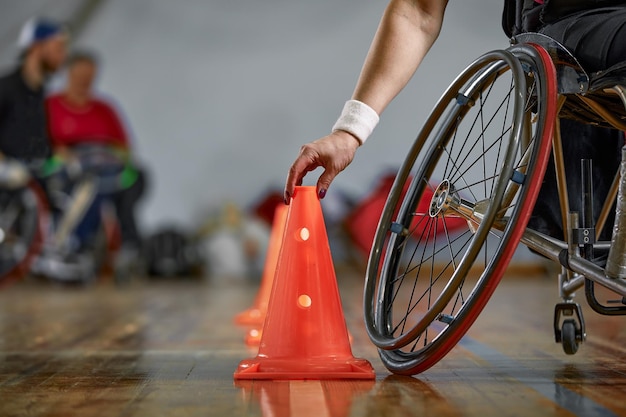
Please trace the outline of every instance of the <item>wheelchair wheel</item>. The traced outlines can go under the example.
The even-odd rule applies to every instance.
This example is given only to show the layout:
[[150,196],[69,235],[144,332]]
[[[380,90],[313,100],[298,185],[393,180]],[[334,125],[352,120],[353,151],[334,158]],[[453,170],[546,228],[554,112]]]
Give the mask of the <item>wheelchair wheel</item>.
[[28,272],[29,264],[32,258],[40,249],[47,220],[47,207],[43,201],[42,192],[36,184],[32,183],[23,188],[8,190],[0,189],[0,285],[20,278]]
[[485,54],[474,62],[454,81],[435,107],[400,169],[383,210],[369,259],[364,292],[364,314],[369,337],[378,348],[383,364],[394,373],[410,375],[422,372],[436,363],[459,341],[477,317],[498,284],[518,244],[537,196],[550,152],[550,139],[556,115],[556,75],[551,59],[543,49],[523,45]]

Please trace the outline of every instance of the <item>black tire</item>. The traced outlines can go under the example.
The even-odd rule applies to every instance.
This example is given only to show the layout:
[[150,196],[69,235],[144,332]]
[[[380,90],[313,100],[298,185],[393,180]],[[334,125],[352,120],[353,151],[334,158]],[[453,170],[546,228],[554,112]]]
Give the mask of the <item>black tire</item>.
[[563,321],[561,331],[561,341],[565,354],[572,355],[577,353],[580,344],[579,340],[577,336],[577,330],[576,321],[572,319],[568,319]]

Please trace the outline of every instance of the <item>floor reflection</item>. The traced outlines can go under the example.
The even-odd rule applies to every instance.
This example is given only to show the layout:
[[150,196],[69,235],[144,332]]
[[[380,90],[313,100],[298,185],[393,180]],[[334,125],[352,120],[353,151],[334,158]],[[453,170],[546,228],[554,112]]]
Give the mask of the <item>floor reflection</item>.
[[393,375],[389,375],[384,380],[379,381],[368,395],[366,401],[363,405],[366,409],[363,415],[372,416],[404,416],[413,415],[417,416],[430,415],[439,416],[454,415],[462,415],[463,413],[450,403],[435,389],[429,384],[417,378]]
[[265,381],[237,380],[234,384],[241,389],[246,400],[254,402],[259,406],[264,417],[286,417],[290,416],[307,417],[343,417],[348,416],[355,400],[370,391],[375,384],[375,381],[349,380]]
[[359,381],[337,380],[307,381],[236,381],[235,385],[242,390],[244,401],[259,407],[263,417],[346,417],[350,415],[380,416],[435,415],[458,415],[463,414],[427,383],[415,378],[391,375],[380,381]]

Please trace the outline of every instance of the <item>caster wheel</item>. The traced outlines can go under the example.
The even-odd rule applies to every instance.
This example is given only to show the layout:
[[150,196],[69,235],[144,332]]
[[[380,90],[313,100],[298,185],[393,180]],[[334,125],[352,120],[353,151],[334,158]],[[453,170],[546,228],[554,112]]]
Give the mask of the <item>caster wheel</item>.
[[561,334],[562,340],[561,340],[563,348],[566,354],[571,355],[575,354],[577,352],[579,345],[579,339],[577,336],[576,322],[572,319],[564,320],[562,324]]

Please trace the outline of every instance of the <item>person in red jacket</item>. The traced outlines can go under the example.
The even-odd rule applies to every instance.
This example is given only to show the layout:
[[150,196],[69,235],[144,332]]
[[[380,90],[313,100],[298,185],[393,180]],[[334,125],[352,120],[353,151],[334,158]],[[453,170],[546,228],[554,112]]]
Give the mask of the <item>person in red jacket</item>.
[[[80,164],[93,169],[95,164],[95,171],[101,178],[100,197],[112,201],[120,224],[122,243],[122,249],[117,256],[121,264],[137,257],[141,241],[135,217],[135,207],[143,193],[145,185],[144,174],[133,159],[129,136],[117,108],[108,100],[96,95],[94,89],[99,63],[96,55],[88,51],[81,51],[71,54],[67,64],[67,83],[63,90],[47,98],[46,103],[48,118],[50,142],[54,156],[66,164],[80,160]],[[93,233],[99,217],[100,201],[96,200],[81,227],[89,229]]]
[[111,146],[124,153],[129,153],[130,149],[128,136],[117,110],[109,101],[94,95],[93,87],[97,74],[98,65],[96,56],[87,52],[76,52],[70,57],[67,64],[67,83],[64,90],[48,97],[46,101],[46,105],[49,118],[49,134],[54,153],[71,153],[73,147],[84,145],[95,144]]

